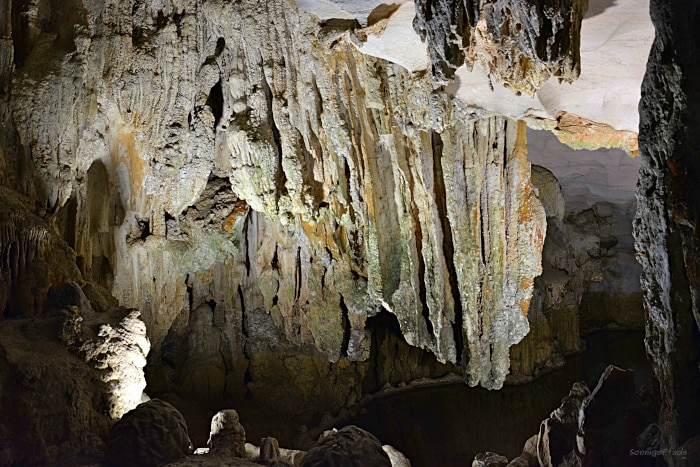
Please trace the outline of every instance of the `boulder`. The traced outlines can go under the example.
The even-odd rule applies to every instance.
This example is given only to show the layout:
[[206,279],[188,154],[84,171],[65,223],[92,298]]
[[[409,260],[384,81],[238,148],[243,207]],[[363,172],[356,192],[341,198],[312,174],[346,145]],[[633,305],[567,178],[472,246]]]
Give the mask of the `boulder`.
[[378,439],[368,432],[355,426],[348,426],[338,430],[334,430],[323,434],[316,445],[305,455],[301,463],[301,467],[362,467],[366,466],[381,467],[391,467],[391,461]]
[[185,420],[181,413],[170,404],[158,399],[151,399],[125,414],[113,427],[107,443],[104,463],[109,466],[121,466],[156,467],[176,460],[187,455],[192,449]]

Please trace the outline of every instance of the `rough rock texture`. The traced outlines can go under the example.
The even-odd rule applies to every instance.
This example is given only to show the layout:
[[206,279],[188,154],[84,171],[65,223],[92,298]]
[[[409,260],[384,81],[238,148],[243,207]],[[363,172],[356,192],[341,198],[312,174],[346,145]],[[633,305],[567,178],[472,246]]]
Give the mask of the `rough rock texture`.
[[[19,144],[10,162],[17,165],[22,154],[30,162],[13,186],[30,194],[48,213],[78,257],[77,262],[85,276],[111,289],[123,305],[140,308],[153,345],[151,379],[166,382],[182,377],[181,358],[191,370],[203,361],[201,389],[186,381],[193,397],[212,397],[244,380],[250,356],[245,345],[253,323],[264,323],[266,333],[289,349],[309,348],[331,362],[365,359],[369,354],[364,321],[384,308],[396,314],[407,343],[432,351],[440,361],[462,362],[468,383],[497,389],[508,371],[508,348],[527,333],[526,315],[544,234],[544,215],[530,188],[523,124],[499,118],[478,120],[425,77],[410,75],[398,66],[361,55],[344,37],[352,33],[333,27],[323,29],[286,0],[263,2],[184,1],[165,5],[77,4],[72,22],[40,4],[14,5],[12,17],[27,19],[12,25],[14,62],[10,102]],[[252,363],[248,374],[264,379],[267,369]],[[300,379],[317,378],[317,374],[301,372]],[[58,30],[52,24],[76,23]]]
[[495,453],[491,452],[487,452],[485,453],[480,453],[476,455],[472,463],[472,467],[506,467],[508,464],[508,459],[505,457]]
[[244,457],[245,451],[245,431],[243,427],[240,423],[238,413],[232,409],[227,409],[221,411],[214,415],[211,422],[210,436],[207,445],[211,452],[221,451],[221,453],[231,457]]
[[110,429],[108,389],[95,370],[88,365],[78,356],[68,350],[57,338],[61,328],[62,317],[45,317],[34,319],[17,319],[0,321],[0,465],[77,465],[82,462],[94,461],[104,447],[104,440]]
[[145,325],[140,318],[140,312],[136,310],[125,310],[126,314],[114,327],[108,323],[100,325],[95,339],[85,340],[80,347],[79,351],[84,357],[86,361],[100,371],[102,380],[108,385],[110,396],[110,416],[114,419],[119,419],[125,413],[135,408],[142,402],[146,383],[143,369],[146,364],[146,360],[150,347]]
[[477,62],[488,74],[517,92],[525,92],[531,95],[536,91],[553,75],[566,82],[573,82],[580,74],[580,34],[581,22],[588,7],[588,0],[557,0],[544,3],[533,0],[499,0],[494,2],[478,0],[461,1],[453,0],[417,0],[414,29],[427,41],[434,75],[441,80],[450,80],[458,66],[466,62],[470,66]]
[[556,115],[556,126],[551,130],[562,143],[576,150],[584,149],[615,148],[621,148],[632,157],[639,156],[638,143],[638,135],[631,131],[617,130],[609,125],[594,122],[566,112],[562,111]]
[[[694,26],[700,18],[698,10],[683,1],[666,2],[653,0],[651,4],[651,14],[656,30],[656,38],[651,51],[642,90],[640,106],[640,134],[639,141],[642,164],[637,192],[638,206],[634,229],[638,258],[642,266],[642,286],[647,317],[646,326],[646,346],[660,385],[662,405],[659,423],[661,430],[661,448],[674,450],[700,431],[700,376],[698,365],[699,348],[697,338],[700,315],[698,302],[700,289],[698,218],[700,207],[696,186],[700,171],[696,137],[700,124],[700,89],[698,81],[700,70],[696,59],[700,42],[700,31]],[[683,465],[677,456],[665,455],[668,465]]]
[[585,455],[585,465],[600,465],[601,463],[624,464],[629,454],[625,449],[626,433],[631,424],[626,417],[635,389],[633,371],[626,371],[611,365],[606,368],[597,385],[592,391],[590,396],[582,404],[581,411],[584,415],[579,417],[578,423],[577,446],[578,452]]
[[279,444],[276,439],[271,437],[261,439],[260,456],[259,461],[266,465],[273,465],[277,463],[281,463],[281,458]]
[[49,223],[33,212],[32,201],[0,185],[0,196],[3,201],[0,205],[0,308],[3,318],[32,318],[40,316],[45,310],[46,302],[51,286],[80,278],[80,273],[75,264],[75,254],[50,227]]
[[0,428],[0,464],[42,464],[60,462],[66,465],[93,458],[103,446],[103,439],[109,427],[109,416],[117,418],[140,403],[146,382],[143,373],[148,347],[144,323],[138,319],[138,313],[115,307],[114,298],[100,286],[84,280],[76,264],[75,253],[43,217],[45,210],[12,191],[0,186],[3,197],[0,219],[0,249],[2,261],[0,265],[0,294],[3,298],[1,366],[0,373],[0,417],[4,422]]
[[390,460],[392,467],[412,467],[410,460],[401,452],[397,450],[397,449],[390,445],[383,445],[382,448],[388,456]]
[[[558,116],[563,112],[622,131],[619,136],[639,131],[639,116],[637,108],[639,102],[646,61],[654,38],[654,29],[649,16],[648,0],[588,0],[589,8],[581,27],[581,73],[578,79],[572,83],[559,83],[555,77],[546,82],[534,96],[523,94],[518,96],[508,89],[496,83],[477,65],[470,70],[465,66],[458,68],[448,87],[452,93],[467,105],[487,110],[518,119],[527,119],[534,128],[541,128],[540,124],[546,124],[548,128],[556,128]],[[586,130],[597,128],[608,141],[615,137],[609,128],[593,125]],[[423,53],[420,48],[413,48],[416,54]],[[407,61],[409,57],[399,57],[403,61]],[[593,135],[594,141],[602,138]]]
[[158,399],[151,399],[125,414],[112,428],[107,444],[104,461],[108,466],[150,466],[157,467],[187,455],[191,449],[188,433],[187,426],[183,417],[172,405]]
[[[606,269],[612,247],[606,240],[609,236],[609,219],[600,217],[595,211],[590,209],[570,214],[564,219],[565,205],[559,183],[552,173],[541,167],[533,166],[533,181],[548,215],[547,237],[543,251],[543,272],[535,281],[535,289],[528,313],[530,332],[523,340],[511,349],[511,381],[525,381],[541,372],[564,365],[564,356],[582,351],[581,331],[587,329],[612,323],[629,327],[642,327],[643,312],[639,298],[640,292],[629,295],[615,287],[614,276]],[[595,293],[602,288],[606,293]]]
[[380,467],[388,467],[392,465],[389,457],[376,437],[366,431],[354,426],[348,426],[341,429],[326,433],[321,437],[316,445],[308,451],[302,460],[301,467],[357,467],[370,465]]

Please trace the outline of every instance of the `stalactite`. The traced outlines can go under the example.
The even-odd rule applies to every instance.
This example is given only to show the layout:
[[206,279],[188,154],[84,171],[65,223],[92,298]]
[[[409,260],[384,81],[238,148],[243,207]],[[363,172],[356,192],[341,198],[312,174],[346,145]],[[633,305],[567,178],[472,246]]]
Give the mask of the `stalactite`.
[[[463,361],[468,383],[499,388],[509,368],[508,349],[528,332],[526,312],[539,265],[545,226],[542,208],[530,189],[523,124],[498,117],[477,119],[424,74],[412,74],[394,64],[360,54],[343,30],[323,30],[308,16],[298,14],[291,1],[217,3],[188,0],[176,10],[169,7],[140,8],[128,14],[110,7],[92,17],[75,42],[80,45],[71,58],[57,52],[53,59],[54,73],[38,76],[28,62],[18,81],[14,115],[21,142],[31,150],[35,171],[46,185],[45,204],[62,206],[74,192],[90,200],[96,191],[93,164],[97,161],[110,196],[122,204],[121,225],[109,226],[112,238],[105,256],[114,271],[113,292],[122,303],[141,309],[156,352],[168,333],[183,333],[192,310],[216,295],[217,309],[231,314],[230,323],[241,323],[241,314],[264,308],[287,345],[314,348],[334,363],[341,358],[345,339],[353,360],[368,357],[363,322],[383,309],[395,314],[407,343],[432,351],[441,362]],[[244,338],[240,327],[222,323],[233,352],[242,352]],[[91,225],[89,203],[78,199],[76,231]],[[81,236],[75,250],[90,263],[97,239]],[[123,15],[130,32],[124,36],[112,15]],[[348,336],[340,304],[342,295],[352,329]],[[234,206],[239,202],[256,215],[238,216]],[[239,285],[246,304],[245,312],[236,305]],[[108,41],[93,39],[98,24]],[[70,84],[76,75],[84,84],[78,89]],[[62,135],[59,153],[53,134]],[[185,277],[195,278],[188,293]]]

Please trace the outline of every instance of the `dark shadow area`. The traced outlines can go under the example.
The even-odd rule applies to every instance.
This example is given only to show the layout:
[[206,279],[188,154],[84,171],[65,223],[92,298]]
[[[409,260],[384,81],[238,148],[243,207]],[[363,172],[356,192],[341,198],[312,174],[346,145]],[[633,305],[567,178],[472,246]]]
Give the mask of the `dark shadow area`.
[[616,5],[617,0],[589,0],[589,4],[587,12],[584,19],[588,19],[603,13],[607,9],[611,7]]
[[[406,455],[414,466],[426,466],[469,465],[478,452],[493,451],[512,459],[520,454],[526,440],[538,432],[540,422],[559,406],[562,398],[567,395],[574,381],[584,381],[592,390],[606,366],[611,363],[620,367],[634,370],[635,387],[638,392],[644,386],[651,390],[652,380],[645,353],[642,332],[617,332],[594,333],[586,337],[587,349],[583,355],[570,358],[565,367],[524,385],[506,387],[498,391],[489,391],[482,388],[471,388],[463,384],[453,384],[416,389],[378,399],[361,409],[360,414],[346,421],[371,432],[384,443],[394,446]],[[635,436],[650,424],[658,412],[654,404],[640,414],[635,412]]]

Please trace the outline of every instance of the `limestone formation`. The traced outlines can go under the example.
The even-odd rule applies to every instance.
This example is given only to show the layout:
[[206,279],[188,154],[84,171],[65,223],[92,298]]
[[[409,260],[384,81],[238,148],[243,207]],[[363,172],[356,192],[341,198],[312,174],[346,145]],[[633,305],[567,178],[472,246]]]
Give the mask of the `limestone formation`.
[[633,372],[609,365],[600,377],[597,385],[592,391],[582,382],[574,383],[568,395],[562,399],[560,406],[551,413],[549,417],[541,422],[539,432],[525,442],[522,453],[509,463],[506,458],[494,453],[480,453],[475,456],[472,466],[502,466],[521,467],[538,465],[543,467],[564,466],[599,465],[610,462],[621,465],[630,459],[625,451],[626,438],[631,434],[641,433],[644,428],[630,424],[631,420],[628,416],[628,410],[634,391]]
[[101,372],[101,378],[109,386],[110,400],[110,416],[115,419],[119,419],[125,413],[135,408],[142,402],[146,382],[143,370],[150,347],[145,325],[140,318],[140,311],[131,309],[119,322],[115,327],[109,324],[100,325],[97,335],[94,339],[85,340],[80,347],[79,351],[84,356],[85,360]]
[[587,465],[593,465],[610,462],[619,464],[623,463],[629,454],[625,448],[626,438],[626,431],[642,429],[633,425],[627,418],[627,414],[635,389],[635,385],[632,371],[626,371],[613,366],[608,366],[590,395],[582,404],[581,411],[584,415],[578,417],[579,428],[577,438],[578,452],[585,455]]
[[22,151],[30,155],[32,180],[41,180],[41,189],[31,194],[51,211],[87,278],[110,288],[122,304],[140,309],[154,347],[152,374],[168,374],[161,347],[169,333],[178,341],[202,324],[189,317],[202,304],[214,303],[212,342],[204,347],[221,350],[223,360],[210,353],[205,368],[207,387],[188,391],[198,397],[220,395],[224,379],[243,380],[246,362],[243,319],[248,310],[264,309],[287,345],[314,348],[330,361],[365,359],[369,354],[364,322],[383,308],[396,315],[407,343],[432,351],[441,362],[462,362],[468,382],[498,389],[508,371],[508,348],[527,334],[526,314],[545,232],[543,210],[531,192],[523,124],[499,118],[478,119],[425,76],[413,76],[399,66],[358,53],[352,31],[324,29],[286,0],[223,3],[189,0],[178,5],[125,7],[110,3],[101,8],[86,7],[76,27],[55,43],[35,4],[17,7],[15,14],[27,18],[27,26],[16,25],[12,36],[26,44],[16,55],[11,111]]
[[472,467],[506,467],[509,463],[507,458],[492,452],[487,452],[485,453],[480,453],[476,455],[472,463]]
[[433,1],[417,0],[416,5],[416,18],[413,25],[427,43],[434,73],[438,79],[446,80],[452,78],[456,68],[466,62],[470,67],[477,63],[492,77],[517,91],[532,95],[553,75],[562,81],[573,82],[580,74],[580,58],[579,51],[581,22],[588,7],[588,0],[559,0],[550,2],[502,0],[492,2],[477,0],[464,1],[448,0]]
[[4,318],[33,318],[44,314],[48,294],[52,285],[57,286],[65,281],[78,279],[80,274],[75,264],[75,255],[40,215],[35,214],[30,200],[5,187],[0,187],[0,196],[3,201],[0,205],[0,309]]
[[392,446],[386,444],[381,447],[386,453],[389,457],[392,467],[412,467],[410,460],[401,452]]
[[[587,70],[579,45],[587,0],[420,0],[381,6],[379,1],[189,0],[160,2],[0,1],[0,271],[1,379],[0,463],[30,463],[97,449],[106,423],[99,410],[117,418],[144,398],[144,364],[151,390],[214,403],[253,397],[282,414],[310,421],[356,403],[364,390],[458,370],[469,384],[499,389],[510,372],[527,376],[560,363],[560,355],[580,350],[580,324],[638,326],[646,318],[648,351],[654,362],[662,393],[661,448],[690,445],[699,428],[700,375],[697,368],[697,204],[691,190],[698,171],[693,142],[697,111],[695,12],[678,2],[651,1],[658,32],[644,88],[639,144],[642,162],[635,231],[648,319],[637,313],[639,302],[616,292],[636,283],[632,245],[623,245],[620,208],[634,205],[620,189],[594,193],[589,182],[530,170],[526,127],[549,129],[570,146],[635,148],[636,58],[648,30],[635,31],[644,3],[621,0],[604,6],[593,1],[587,21],[597,28],[583,53],[620,60],[613,68]],[[551,438],[562,422],[554,417],[521,457],[522,463],[553,456]],[[69,369],[89,384],[71,384],[54,373],[60,365],[66,346],[84,356],[100,373],[73,357]],[[23,421],[36,410],[52,415],[68,402],[68,420]],[[635,17],[613,30],[600,18],[606,9]],[[399,329],[391,338],[371,331],[390,313]],[[39,433],[23,451],[9,434],[16,425],[18,433]],[[597,75],[571,87],[555,84],[576,79],[580,70]],[[42,340],[34,351],[51,365],[32,363],[30,342]],[[598,178],[609,173],[610,161],[595,165]],[[630,70],[616,81],[605,75],[621,68]],[[31,397],[43,391],[52,393],[34,406]],[[580,314],[599,301],[604,311]],[[388,41],[404,35],[407,41],[389,48]],[[17,411],[7,405],[7,395],[18,398]],[[631,51],[622,58],[612,44]],[[462,63],[483,75],[467,75]],[[54,393],[45,379],[58,378]]]
[[268,437],[261,440],[260,455],[260,462],[266,465],[272,465],[276,464],[281,463],[281,460],[279,444],[275,438]]
[[172,405],[158,399],[151,399],[125,414],[113,427],[107,443],[104,461],[108,466],[150,466],[157,467],[187,455],[191,450],[187,427],[183,416]]
[[245,431],[240,423],[238,413],[232,409],[228,409],[217,412],[212,419],[211,423],[210,436],[207,445],[212,453],[219,452],[223,455],[230,457],[236,457],[243,458],[245,453]]
[[[698,301],[700,287],[698,283],[700,243],[698,239],[698,214],[700,210],[695,192],[699,173],[695,135],[700,127],[699,115],[698,78],[700,74],[696,58],[700,41],[697,28],[692,26],[698,19],[698,11],[681,2],[665,2],[652,0],[651,14],[656,30],[656,37],[648,61],[640,105],[640,133],[639,142],[642,165],[637,191],[638,205],[634,228],[637,257],[642,266],[642,287],[646,312],[646,347],[660,385],[662,404],[659,422],[661,429],[661,449],[676,450],[700,430],[700,374],[697,363],[700,350],[696,338],[700,315]],[[669,465],[683,465],[683,460],[667,453],[664,458]]]
[[83,462],[89,463],[98,460],[104,447],[104,438],[108,435],[111,421],[109,416],[108,389],[99,377],[98,373],[75,354],[67,349],[57,338],[63,317],[45,317],[32,320],[24,319],[1,320],[0,326],[0,465],[55,465],[59,461],[64,465],[78,465]]

